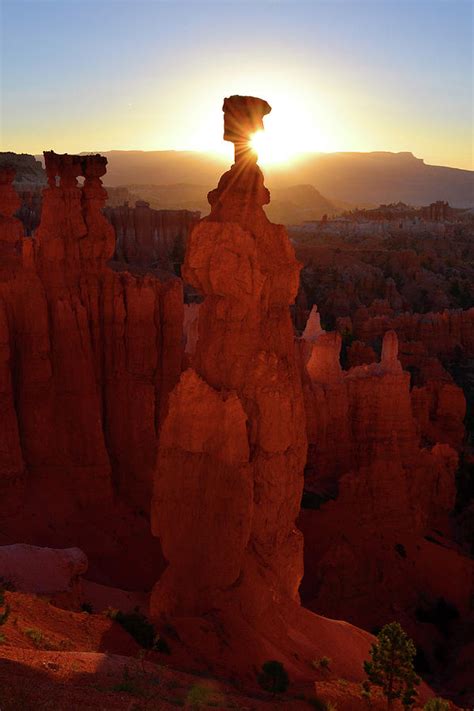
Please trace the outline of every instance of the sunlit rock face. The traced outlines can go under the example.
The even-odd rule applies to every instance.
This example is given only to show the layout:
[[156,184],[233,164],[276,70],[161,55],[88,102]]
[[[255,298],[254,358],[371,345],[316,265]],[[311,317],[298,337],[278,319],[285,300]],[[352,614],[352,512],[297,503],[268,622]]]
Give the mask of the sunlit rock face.
[[[152,591],[151,612],[156,621],[165,614],[181,621],[180,632],[200,648],[200,654],[213,664],[240,671],[277,654],[298,676],[308,675],[305,665],[295,660],[297,648],[304,658],[322,634],[331,649],[341,634],[354,654],[335,656],[350,677],[360,677],[359,659],[367,643],[362,632],[308,614],[299,607],[298,588],[302,575],[302,536],[294,525],[301,499],[307,445],[304,406],[289,309],[297,293],[300,267],[283,226],[270,224],[261,207],[270,200],[254,155],[244,144],[267,111],[267,103],[233,96],[224,102],[226,135],[236,143],[236,161],[209,196],[212,211],[190,233],[182,276],[205,297],[198,314],[197,335],[190,349],[191,364],[170,397],[169,410],[161,432],[154,484],[152,523],[154,534],[160,537],[168,567]],[[242,107],[250,105],[258,113],[239,128],[234,122]],[[215,635],[229,639],[229,644],[216,654]],[[204,615],[207,621],[186,626],[185,619]]]
[[[107,194],[102,185],[101,177],[106,173],[107,159],[99,155],[89,156],[59,155],[51,151],[45,153],[45,167],[49,185],[43,192],[43,206],[41,222],[36,234],[40,247],[40,255],[43,268],[64,273],[80,269],[87,266],[88,270],[101,268],[112,255],[115,247],[115,238],[113,229],[101,212],[101,208],[105,205]],[[84,180],[83,188],[79,188],[77,179],[80,175]]]
[[[210,194],[211,214],[195,227],[189,238],[183,270],[183,277],[205,297],[199,311],[198,337],[193,358],[193,370],[184,374],[172,400],[176,408],[194,407],[196,383],[207,384],[199,399],[200,409],[208,399],[210,406],[199,415],[203,420],[200,445],[190,449],[186,425],[170,430],[168,420],[162,432],[155,488],[155,531],[163,539],[174,539],[173,524],[159,512],[166,508],[167,475],[172,478],[172,466],[165,466],[172,450],[181,449],[185,466],[191,466],[196,480],[201,476],[204,482],[193,498],[196,514],[202,525],[201,536],[208,536],[202,517],[199,491],[205,492],[205,483],[228,456],[213,452],[213,426],[219,432],[226,418],[236,418],[228,436],[239,440],[237,464],[227,463],[233,470],[233,483],[230,472],[217,478],[213,486],[215,505],[221,512],[208,508],[209,526],[214,526],[216,514],[225,517],[225,498],[219,505],[219,485],[223,494],[235,487],[236,495],[245,497],[242,532],[232,544],[215,534],[212,558],[217,559],[219,545],[225,558],[235,554],[238,561],[225,585],[236,581],[248,556],[266,572],[272,571],[273,584],[295,598],[302,572],[301,538],[293,526],[300,502],[306,447],[302,393],[296,364],[289,307],[296,295],[300,268],[283,227],[270,224],[261,207],[269,198],[254,154],[237,153],[237,162],[220,180],[218,188]],[[226,135],[240,140],[259,124],[258,115],[239,131],[237,126],[243,101],[239,96],[237,102],[227,98],[224,104]],[[155,604],[159,605],[160,590],[172,584],[173,575],[186,561],[174,560],[170,554],[170,565],[155,594]],[[222,398],[222,407],[230,407],[226,393],[234,393],[240,406],[224,416],[210,402],[217,397]],[[195,459],[205,453],[207,462],[198,476]],[[198,606],[199,611],[212,604],[212,595],[208,594]],[[255,101],[250,104],[254,111],[266,110],[266,102]],[[196,547],[200,538],[197,530],[191,539]],[[187,586],[175,584],[176,594]],[[174,526],[179,529],[182,519],[179,515]],[[201,586],[209,587],[210,583],[204,579]],[[197,578],[192,588],[198,593]],[[238,528],[228,523],[231,530]]]

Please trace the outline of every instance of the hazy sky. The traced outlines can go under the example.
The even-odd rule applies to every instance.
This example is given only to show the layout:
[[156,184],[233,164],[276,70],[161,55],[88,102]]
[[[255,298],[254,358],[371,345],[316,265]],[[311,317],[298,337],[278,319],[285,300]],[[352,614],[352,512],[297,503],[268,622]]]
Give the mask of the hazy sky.
[[300,2],[296,0],[243,0],[239,2],[183,0],[0,0],[1,44],[1,149],[36,153],[52,148],[59,152],[113,149],[219,149],[222,144],[222,97],[234,93],[261,95],[273,105],[273,112],[266,118],[299,149],[331,151],[408,150],[428,163],[473,168],[473,2],[469,0],[343,0]]

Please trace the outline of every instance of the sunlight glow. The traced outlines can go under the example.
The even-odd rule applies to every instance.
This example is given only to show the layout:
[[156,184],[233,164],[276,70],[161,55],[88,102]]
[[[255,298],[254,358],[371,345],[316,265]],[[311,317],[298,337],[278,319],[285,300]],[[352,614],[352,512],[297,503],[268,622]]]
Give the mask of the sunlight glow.
[[[266,165],[286,163],[309,151],[326,151],[332,148],[319,127],[313,124],[314,116],[300,107],[301,103],[288,96],[281,96],[273,103],[274,111],[264,118],[264,131],[260,131],[254,134],[251,144],[258,157],[258,162],[262,165]],[[297,116],[297,125],[294,123]]]
[[306,152],[312,143],[311,135],[308,135],[308,129],[301,131],[295,129],[292,124],[291,107],[287,105],[286,110],[281,111],[282,101],[279,109],[275,110],[264,118],[264,131],[256,132],[252,139],[252,146],[258,156],[259,164],[266,165],[280,163],[285,163],[292,160],[299,154]]
[[[309,100],[302,87],[282,76],[280,71],[277,77],[267,72],[256,77],[237,77],[230,86],[228,79],[222,80],[222,86],[218,86],[206,97],[199,96],[193,104],[199,107],[199,116],[196,116],[191,136],[186,136],[186,142],[178,143],[175,148],[210,152],[220,156],[225,155],[229,160],[233,160],[233,145],[222,138],[222,114],[216,110],[225,95],[238,94],[262,97],[270,103],[272,112],[264,117],[264,131],[253,135],[252,146],[258,156],[258,162],[262,167],[282,165],[282,167],[308,153],[318,153],[340,150],[340,137],[337,130],[337,122],[330,108],[330,101],[321,91]],[[348,132],[344,128],[343,135]]]
[[267,164],[288,162],[298,152],[292,144],[291,138],[284,135],[280,136],[273,136],[265,131],[259,131],[253,135],[251,143],[253,149],[256,153],[258,157],[258,161],[262,164]]

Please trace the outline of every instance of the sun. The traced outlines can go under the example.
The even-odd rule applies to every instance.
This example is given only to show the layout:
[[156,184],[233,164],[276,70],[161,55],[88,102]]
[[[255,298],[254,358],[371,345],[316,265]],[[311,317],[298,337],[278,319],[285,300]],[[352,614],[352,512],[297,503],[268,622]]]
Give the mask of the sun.
[[290,109],[283,104],[273,110],[264,120],[264,130],[256,132],[252,137],[251,145],[258,157],[258,162],[263,165],[286,163],[291,161],[301,154],[307,152],[311,145],[312,133],[308,126],[303,126],[301,120],[296,128],[294,124],[294,117]]
[[299,152],[296,146],[292,143],[291,138],[282,133],[278,136],[266,131],[256,131],[251,140],[251,145],[258,157],[258,161],[262,164],[284,163],[290,161]]

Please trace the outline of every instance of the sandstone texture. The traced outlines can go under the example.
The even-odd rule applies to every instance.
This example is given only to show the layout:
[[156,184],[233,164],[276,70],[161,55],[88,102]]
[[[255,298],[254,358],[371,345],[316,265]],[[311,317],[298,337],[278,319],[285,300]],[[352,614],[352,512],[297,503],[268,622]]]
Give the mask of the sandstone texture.
[[433,653],[442,638],[434,626],[420,626],[417,621],[423,610],[433,608],[442,600],[457,610],[456,614],[469,620],[474,583],[474,565],[464,549],[457,544],[451,514],[455,506],[458,453],[464,434],[463,419],[465,403],[462,391],[452,383],[435,380],[410,391],[410,374],[402,369],[398,356],[398,338],[393,330],[385,332],[380,362],[355,366],[344,372],[340,365],[341,337],[339,333],[321,331],[314,308],[303,336],[298,342],[301,357],[309,444],[302,509],[298,522],[305,539],[305,573],[301,589],[302,599],[307,606],[332,617],[345,617],[368,630],[383,624],[389,619],[399,619],[424,651],[430,664],[437,665]]
[[135,207],[129,207],[128,202],[120,206],[106,208],[104,213],[114,227],[116,238],[115,258],[120,261],[140,265],[158,265],[162,268],[178,271],[183,259],[186,241],[189,231],[199,221],[200,213],[186,210],[160,210],[152,209],[147,201],[140,200],[135,202]]
[[[33,240],[22,237],[21,223],[11,216],[16,205],[11,172],[4,172],[0,188],[0,249],[6,248],[0,271],[0,394],[4,422],[0,435],[0,457],[3,543],[21,541],[49,545],[81,545],[91,558],[91,570],[108,580],[106,570],[95,564],[108,552],[109,564],[128,586],[126,565],[118,572],[118,558],[124,555],[119,542],[136,535],[146,548],[157,550],[146,529],[159,424],[166,407],[167,397],[181,373],[183,304],[181,282],[173,277],[161,283],[155,277],[114,270],[106,266],[115,248],[113,228],[100,211],[107,195],[101,185],[107,162],[100,156],[62,156],[51,152],[44,154],[49,184],[43,193],[42,219]],[[134,574],[135,580],[152,575],[145,552],[141,571]],[[143,511],[144,519],[127,520],[127,511]],[[79,176],[85,177],[82,189],[76,182]],[[16,514],[23,507],[21,523]]]
[[[289,308],[297,293],[300,268],[283,227],[268,222],[262,207],[270,199],[261,172],[245,142],[250,129],[246,122],[237,129],[226,113],[240,115],[242,100],[224,102],[226,136],[236,137],[236,162],[210,194],[211,213],[194,228],[189,236],[182,276],[205,297],[199,308],[197,341],[192,354],[192,367],[185,371],[170,398],[168,412],[161,431],[154,483],[152,525],[168,564],[151,597],[151,614],[156,621],[170,618],[188,644],[201,652],[213,669],[236,668],[248,676],[253,665],[278,656],[296,677],[308,678],[307,657],[323,647],[334,656],[336,668],[348,678],[361,679],[361,665],[370,637],[351,626],[315,616],[300,608],[298,590],[303,572],[302,536],[295,526],[302,492],[306,447],[304,404]],[[257,101],[251,103],[257,113],[250,123],[257,126],[267,106]],[[351,648],[351,655],[340,655],[341,647]]]
[[[225,138],[235,143],[235,162],[209,194],[210,215],[201,221],[193,212],[150,209],[148,202],[105,208],[105,157],[44,154],[48,183],[39,202],[37,185],[15,180],[15,166],[0,161],[0,483],[0,577],[41,594],[69,593],[83,572],[90,578],[69,604],[147,610],[151,587],[150,614],[161,636],[173,639],[173,664],[255,684],[255,668],[268,659],[281,659],[295,684],[315,684],[343,708],[363,708],[357,691],[371,638],[368,632],[396,618],[416,641],[426,665],[453,695],[470,683],[473,567],[469,552],[474,522],[469,404],[473,402],[474,320],[471,304],[472,249],[468,224],[449,225],[449,259],[445,238],[445,206],[429,207],[440,229],[431,234],[385,226],[382,210],[377,234],[363,234],[360,222],[345,241],[331,232],[336,221],[324,220],[317,234],[286,230],[268,220],[269,194],[249,142],[271,107],[257,97],[230,97],[224,101]],[[110,619],[81,624],[72,618],[79,654],[111,650],[137,656],[137,646],[115,634]],[[9,624],[4,658],[17,665],[14,646],[24,644],[19,630]],[[37,603],[18,592],[12,602],[33,617]],[[312,659],[332,657],[330,673],[315,672]],[[51,644],[61,644],[59,622],[54,620]],[[90,662],[96,670],[112,661],[107,656]],[[94,646],[87,642],[85,629],[94,631]],[[348,685],[346,694],[336,685],[341,678]],[[392,207],[402,220],[402,205]]]

